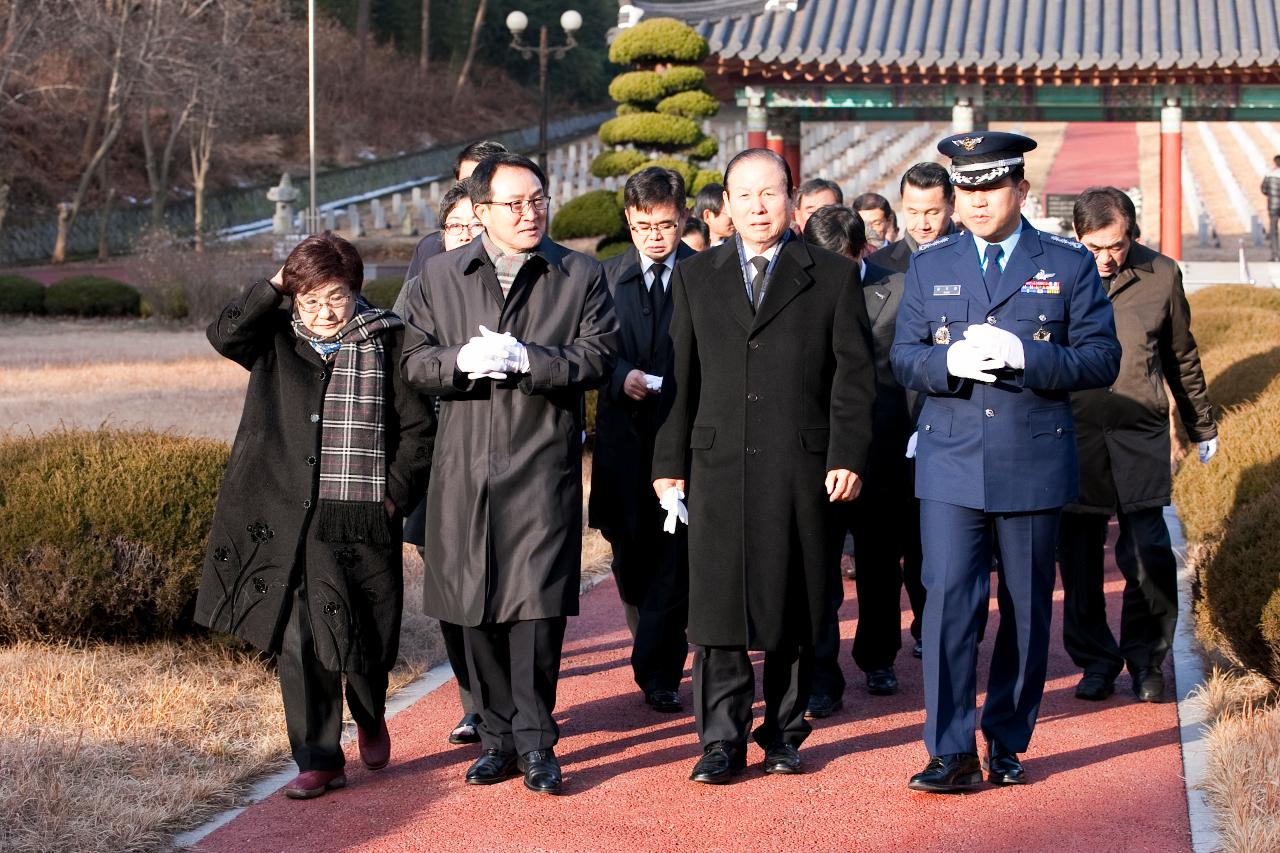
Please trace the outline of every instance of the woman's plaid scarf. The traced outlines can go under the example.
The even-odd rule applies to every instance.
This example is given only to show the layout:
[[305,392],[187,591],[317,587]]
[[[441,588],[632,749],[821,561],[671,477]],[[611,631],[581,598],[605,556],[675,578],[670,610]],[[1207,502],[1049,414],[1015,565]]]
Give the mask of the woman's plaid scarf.
[[325,393],[321,436],[318,539],[328,542],[366,542],[388,545],[390,538],[383,501],[386,495],[385,398],[384,348],[378,337],[384,331],[404,326],[394,313],[373,307],[360,298],[355,316],[333,337],[318,341],[296,320],[294,330],[314,346],[331,365],[331,377]]

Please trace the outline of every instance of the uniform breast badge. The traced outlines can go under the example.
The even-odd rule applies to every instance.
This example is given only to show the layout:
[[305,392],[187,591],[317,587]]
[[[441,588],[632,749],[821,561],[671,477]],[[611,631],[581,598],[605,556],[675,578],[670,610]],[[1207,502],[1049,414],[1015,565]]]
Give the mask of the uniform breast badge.
[[935,345],[948,345],[950,342],[950,334],[948,326],[946,325],[947,319],[947,315],[942,315],[940,319],[940,324],[934,333],[933,340]]
[[1033,333],[1032,339],[1035,341],[1051,341],[1051,333],[1042,326]]

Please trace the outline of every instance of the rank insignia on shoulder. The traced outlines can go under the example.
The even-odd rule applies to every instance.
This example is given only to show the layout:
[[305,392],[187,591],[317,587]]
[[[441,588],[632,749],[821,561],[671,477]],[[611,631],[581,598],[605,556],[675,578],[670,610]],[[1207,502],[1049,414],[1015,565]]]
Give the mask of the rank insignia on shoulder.
[[1048,237],[1053,241],[1076,250],[1083,250],[1084,248],[1081,243],[1053,234],[1049,234]]
[[961,285],[957,284],[940,284],[938,285],[933,285],[932,291],[932,295],[936,297],[941,296],[961,296]]
[[916,249],[917,253],[942,245],[949,243],[956,234],[949,234],[940,237],[928,243],[921,245]]
[[1061,283],[1058,281],[1045,281],[1029,280],[1022,285],[1021,290],[1022,293],[1042,295],[1061,295]]

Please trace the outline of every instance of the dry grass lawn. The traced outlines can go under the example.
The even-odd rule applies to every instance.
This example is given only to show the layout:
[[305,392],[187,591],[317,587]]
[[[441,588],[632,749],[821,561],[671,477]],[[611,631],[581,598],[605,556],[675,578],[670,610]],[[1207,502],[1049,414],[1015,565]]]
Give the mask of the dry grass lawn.
[[[0,791],[0,850],[33,853],[40,851],[147,851],[167,849],[175,834],[199,825],[217,812],[240,801],[254,779],[289,762],[277,680],[267,664],[239,647],[193,640],[138,645],[44,645],[25,642],[0,648]],[[201,331],[134,322],[25,321],[12,324],[0,338],[0,432],[43,432],[61,426],[162,429],[232,441],[238,421],[248,373],[213,353]],[[401,660],[392,676],[393,692],[445,659],[437,623],[421,613],[422,563],[414,548],[405,546],[405,608],[401,637]],[[583,530],[583,565],[586,578],[608,571],[609,548],[596,531]]]

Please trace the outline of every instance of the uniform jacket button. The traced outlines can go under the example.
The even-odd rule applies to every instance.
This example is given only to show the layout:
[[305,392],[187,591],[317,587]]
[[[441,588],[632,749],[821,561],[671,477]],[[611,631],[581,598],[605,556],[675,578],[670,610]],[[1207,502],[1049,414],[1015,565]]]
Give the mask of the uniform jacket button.
[[993,315],[989,315],[986,319],[986,323],[993,325],[997,324],[997,318]]
[[923,428],[925,432],[931,432],[932,430],[932,426],[928,424],[925,424]]
[[995,416],[994,410],[990,408],[986,408],[984,412],[986,417],[991,418]]
[[314,423],[318,423],[320,420],[320,415],[317,413],[312,413],[310,416],[310,422]]
[[1062,435],[1064,431],[1062,427],[1058,427],[1055,431],[1058,436]]

